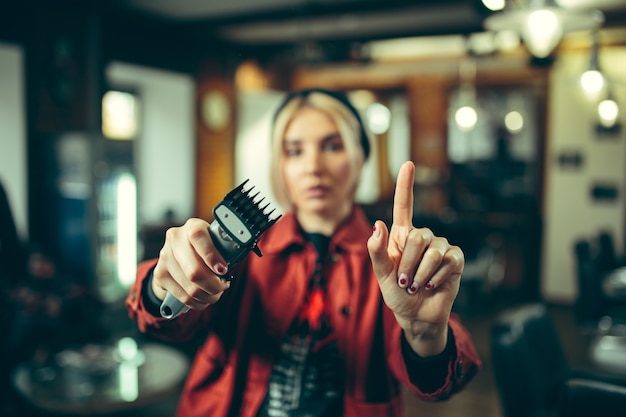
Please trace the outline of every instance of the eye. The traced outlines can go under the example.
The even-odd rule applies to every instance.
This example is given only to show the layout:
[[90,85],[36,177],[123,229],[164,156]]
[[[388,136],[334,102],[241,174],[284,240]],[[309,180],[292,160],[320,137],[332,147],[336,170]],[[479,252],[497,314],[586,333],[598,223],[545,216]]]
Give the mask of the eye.
[[324,142],[323,147],[323,149],[327,151],[334,152],[340,151],[344,149],[344,146],[342,140],[338,137],[334,137]]
[[299,156],[302,152],[301,148],[299,147],[289,146],[285,146],[283,150],[284,155],[288,157],[294,157]]

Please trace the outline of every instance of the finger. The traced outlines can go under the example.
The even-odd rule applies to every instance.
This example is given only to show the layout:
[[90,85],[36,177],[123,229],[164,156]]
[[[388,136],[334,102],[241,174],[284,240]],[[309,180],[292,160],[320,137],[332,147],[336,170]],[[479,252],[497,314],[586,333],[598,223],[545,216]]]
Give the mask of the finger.
[[190,308],[199,309],[206,307],[206,302],[201,302],[196,300],[187,293],[184,288],[185,284],[180,281],[187,281],[179,267],[177,268],[172,256],[164,256],[163,251],[154,270],[153,277],[153,282],[155,295],[158,289],[163,295],[158,298],[164,299],[165,293],[169,292],[178,300]]
[[197,264],[199,268],[186,271],[176,262],[169,268],[169,272],[172,277],[184,292],[179,299],[181,301],[197,302],[205,306],[210,303],[214,303],[216,300],[215,296],[221,293],[230,287],[230,281],[224,280],[216,275],[198,259]]
[[161,282],[168,288],[167,293],[173,295],[176,299],[182,303],[187,307],[191,309],[198,310],[206,308],[209,304],[206,302],[201,302],[196,300],[190,296],[174,278],[166,274],[161,276]]
[[229,288],[229,284],[216,275],[205,263],[196,250],[189,236],[194,236],[195,231],[205,230],[206,221],[192,221],[179,228],[170,228],[166,234],[166,242],[159,255],[159,261],[155,270],[155,284],[173,295],[180,301],[193,308],[205,307],[210,302],[216,299],[215,295],[220,293]]
[[435,272],[439,269],[450,246],[445,238],[437,237],[433,237],[431,241],[424,252],[415,275],[415,281],[419,287],[425,286],[431,279]]
[[[192,225],[193,220],[189,220],[182,228],[171,228],[166,231],[166,242],[159,256],[159,261],[164,260],[169,274],[178,282],[183,286],[187,286],[189,282],[194,282],[201,285],[203,277],[215,274],[204,261],[201,254],[198,253],[196,247],[198,247],[203,239],[203,230],[202,223],[199,221]],[[210,239],[206,231],[207,238]]]
[[166,248],[162,248],[159,259],[154,269],[152,277],[152,290],[157,297],[162,301],[163,301],[168,293],[172,294],[179,301],[188,306],[188,302],[187,299],[188,295],[183,288],[182,283],[181,285],[173,275],[182,275],[179,273],[172,273],[173,267],[172,256],[166,256]]
[[206,221],[199,219],[189,219],[184,226],[186,233],[187,239],[194,249],[194,251],[203,261],[209,267],[218,275],[223,275],[228,272],[226,263],[223,258],[216,249],[212,239],[209,233],[209,225]]
[[389,236],[389,232],[385,223],[379,220],[375,222],[372,234],[368,240],[367,245],[375,275],[381,283],[390,279],[395,279],[395,270],[393,261],[390,258],[387,251],[387,247]]
[[165,273],[161,273],[159,279],[161,284],[177,299],[190,308],[198,310],[206,308],[209,305],[217,302],[225,290],[230,287],[230,281],[221,282],[220,278],[211,273],[209,280],[214,282],[208,289],[200,287],[184,277],[181,272],[174,272],[175,268],[170,267]]
[[433,238],[433,234],[431,230],[427,228],[421,228],[419,229],[412,229],[409,233],[404,244],[404,249],[398,267],[398,283],[400,287],[407,288],[413,283],[416,272],[424,254],[430,245]]
[[[230,287],[230,281],[223,279],[217,275],[203,261],[194,251],[193,253],[194,248],[190,245],[186,250],[178,249],[174,253],[175,260],[169,270],[176,282],[181,286],[185,293],[184,297],[191,300],[192,299],[201,303],[215,302],[215,295],[224,291]],[[179,300],[184,302],[183,298]]]
[[424,284],[424,288],[427,290],[431,290],[440,287],[450,280],[460,280],[464,265],[464,255],[460,248],[456,246],[451,246],[445,254],[443,259],[439,266],[431,275]]
[[413,190],[415,166],[411,161],[406,161],[401,167],[399,171],[396,183],[394,198],[393,217],[393,226],[398,227],[412,227],[413,211],[413,199],[414,201]]

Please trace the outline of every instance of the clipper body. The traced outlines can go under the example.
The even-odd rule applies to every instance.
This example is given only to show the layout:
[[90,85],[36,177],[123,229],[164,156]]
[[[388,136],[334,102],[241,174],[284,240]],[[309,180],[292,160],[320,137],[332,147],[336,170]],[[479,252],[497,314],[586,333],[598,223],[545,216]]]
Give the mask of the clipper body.
[[[209,227],[209,232],[215,246],[227,263],[228,271],[224,278],[229,280],[233,278],[229,274],[232,266],[240,262],[251,250],[258,256],[263,256],[257,245],[258,240],[263,232],[273,225],[281,216],[270,218],[275,209],[266,213],[269,203],[261,207],[264,198],[257,199],[258,193],[250,195],[254,187],[244,190],[247,180],[228,193],[224,198],[213,210],[214,220]],[[185,312],[189,311],[188,307],[168,292],[160,308],[161,317],[172,319]]]

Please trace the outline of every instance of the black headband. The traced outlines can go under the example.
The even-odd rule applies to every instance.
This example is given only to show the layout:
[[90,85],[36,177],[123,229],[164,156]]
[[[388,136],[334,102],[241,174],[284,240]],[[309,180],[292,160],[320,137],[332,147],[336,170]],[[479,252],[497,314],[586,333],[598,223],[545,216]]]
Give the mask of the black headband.
[[340,91],[320,88],[310,88],[308,89],[298,90],[288,93],[284,100],[275,112],[274,120],[287,104],[293,99],[298,97],[305,98],[312,93],[321,93],[329,96],[335,99],[344,105],[354,116],[358,122],[360,134],[360,143],[362,147],[365,159],[367,160],[370,152],[370,143],[361,117],[359,113],[349,100],[346,94]]

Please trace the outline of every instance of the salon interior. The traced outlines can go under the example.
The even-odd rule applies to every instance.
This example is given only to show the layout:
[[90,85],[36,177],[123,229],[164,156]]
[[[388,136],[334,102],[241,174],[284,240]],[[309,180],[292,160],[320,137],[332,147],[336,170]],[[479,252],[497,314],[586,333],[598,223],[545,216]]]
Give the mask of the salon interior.
[[193,217],[212,219],[212,209],[229,190],[247,178],[271,201],[268,135],[272,113],[286,92],[295,88],[320,87],[345,90],[364,118],[373,146],[356,196],[370,218],[390,222],[395,176],[402,161],[411,160],[416,164],[414,224],[434,230],[462,248],[467,261],[454,310],[472,334],[484,368],[462,392],[443,403],[426,403],[406,395],[406,416],[533,416],[626,415],[626,6],[625,0],[410,0],[112,0],[12,0],[0,6],[0,179],[10,207],[0,222],[13,225],[29,257],[28,275],[1,285],[11,307],[5,352],[1,416],[171,416],[195,346],[164,343],[139,333],[123,305],[138,262],[157,256],[167,229]]

